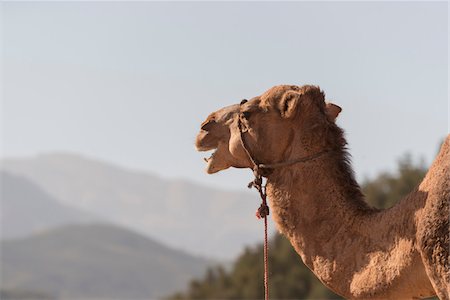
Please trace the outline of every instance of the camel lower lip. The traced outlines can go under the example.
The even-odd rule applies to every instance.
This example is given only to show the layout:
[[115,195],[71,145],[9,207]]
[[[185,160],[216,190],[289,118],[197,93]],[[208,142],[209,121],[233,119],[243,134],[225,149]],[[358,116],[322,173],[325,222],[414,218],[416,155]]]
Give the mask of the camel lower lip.
[[215,153],[215,152],[216,151],[212,152],[210,156],[208,158],[204,157],[203,160],[207,163],[209,163],[213,157]]

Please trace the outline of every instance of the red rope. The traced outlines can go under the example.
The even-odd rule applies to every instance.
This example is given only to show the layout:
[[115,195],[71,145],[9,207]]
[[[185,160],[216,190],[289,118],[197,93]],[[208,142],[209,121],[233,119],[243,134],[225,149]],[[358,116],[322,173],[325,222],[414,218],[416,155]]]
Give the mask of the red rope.
[[262,178],[257,177],[255,181],[253,186],[255,186],[259,192],[261,197],[262,202],[256,213],[258,219],[264,218],[264,278],[265,300],[269,300],[269,285],[268,280],[269,282],[268,273],[268,224],[267,217],[269,214],[269,208],[266,201],[267,195],[266,196],[265,186],[262,185]]
[[264,219],[264,280],[265,296],[265,300],[269,300],[269,296],[268,273],[268,229],[267,216],[265,216]]

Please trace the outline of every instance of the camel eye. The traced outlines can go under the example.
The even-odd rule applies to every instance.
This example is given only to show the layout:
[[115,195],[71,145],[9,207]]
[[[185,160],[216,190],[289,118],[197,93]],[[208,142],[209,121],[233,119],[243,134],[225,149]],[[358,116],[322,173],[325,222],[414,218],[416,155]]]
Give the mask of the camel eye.
[[249,119],[251,115],[252,114],[248,111],[244,111],[243,113],[242,111],[242,115],[244,119]]

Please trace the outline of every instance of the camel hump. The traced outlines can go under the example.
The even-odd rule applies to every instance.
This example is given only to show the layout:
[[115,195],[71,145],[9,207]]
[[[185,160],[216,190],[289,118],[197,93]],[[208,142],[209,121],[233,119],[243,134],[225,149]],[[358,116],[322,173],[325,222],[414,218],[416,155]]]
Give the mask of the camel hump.
[[427,200],[419,219],[417,239],[422,259],[429,278],[433,285],[435,291],[440,299],[450,299],[450,250],[448,246],[450,242],[449,222],[450,206],[450,135],[448,135],[443,142],[438,154],[421,186],[426,193]]
[[431,169],[435,167],[439,167],[440,166],[441,168],[448,169],[450,165],[450,134],[448,134],[444,140],[443,140],[439,151],[431,167]]
[[442,140],[441,147],[441,148],[445,148],[443,147],[447,148],[450,147],[450,134],[449,134]]
[[449,201],[450,193],[450,133],[443,141],[440,148],[439,152],[433,162],[419,187],[419,189],[428,193],[432,194],[445,195],[445,197],[435,197],[438,199]]
[[447,154],[448,155],[450,147],[450,134],[448,134],[446,138],[445,138],[441,147],[441,151],[446,150]]

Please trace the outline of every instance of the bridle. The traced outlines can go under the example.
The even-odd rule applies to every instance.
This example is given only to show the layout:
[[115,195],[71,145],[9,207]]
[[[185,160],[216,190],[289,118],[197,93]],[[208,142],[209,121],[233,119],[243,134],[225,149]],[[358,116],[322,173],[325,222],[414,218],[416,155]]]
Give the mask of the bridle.
[[[253,187],[257,189],[260,195],[262,202],[256,213],[258,219],[264,218],[264,276],[265,300],[269,300],[268,271],[268,234],[267,217],[270,212],[269,207],[267,204],[267,196],[266,192],[267,178],[273,169],[288,166],[313,160],[325,154],[330,152],[330,150],[324,150],[314,154],[296,159],[268,164],[260,163],[250,151],[248,145],[244,136],[244,132],[241,118],[243,114],[241,107],[248,101],[245,99],[240,102],[240,108],[238,119],[238,127],[240,134],[240,142],[245,152],[251,163],[254,176],[254,180],[248,184],[248,189]],[[263,186],[263,178],[266,177],[266,184]]]

